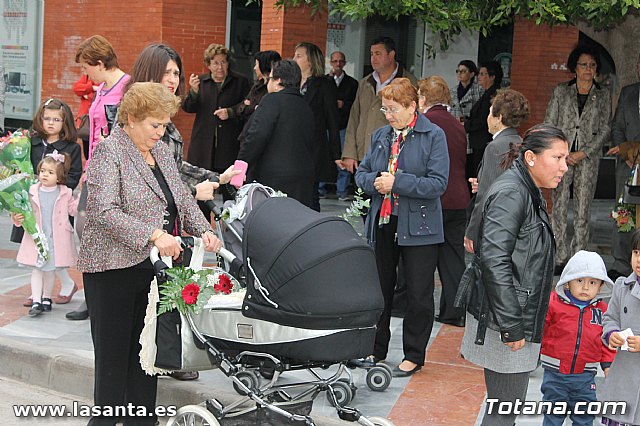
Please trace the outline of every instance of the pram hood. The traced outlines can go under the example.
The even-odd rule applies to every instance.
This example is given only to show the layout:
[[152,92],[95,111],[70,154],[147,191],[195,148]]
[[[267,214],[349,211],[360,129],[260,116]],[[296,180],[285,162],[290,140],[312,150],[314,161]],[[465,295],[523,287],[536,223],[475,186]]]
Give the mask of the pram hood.
[[323,215],[310,209],[292,198],[270,198],[258,205],[249,215],[246,222],[243,243],[247,282],[247,292],[242,309],[245,316],[285,325],[310,329],[339,329],[375,326],[383,309],[383,301],[373,251],[345,220],[340,218]]

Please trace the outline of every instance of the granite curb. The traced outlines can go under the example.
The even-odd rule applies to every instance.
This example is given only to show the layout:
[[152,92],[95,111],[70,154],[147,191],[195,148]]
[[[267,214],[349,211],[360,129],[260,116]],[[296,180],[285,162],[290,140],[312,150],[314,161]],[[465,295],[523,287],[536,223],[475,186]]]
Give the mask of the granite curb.
[[[38,347],[33,344],[26,343],[4,336],[0,336],[0,375],[19,381],[44,388],[92,400],[94,373],[93,360],[48,347]],[[183,382],[168,378],[159,378],[158,385],[157,405],[174,405],[178,407],[193,404],[198,404],[213,396],[224,403],[228,403],[235,400],[239,397],[232,389],[231,381],[229,381],[229,392],[224,392],[216,388],[214,396],[203,380]],[[311,414],[317,426],[333,426],[355,424],[323,416]]]

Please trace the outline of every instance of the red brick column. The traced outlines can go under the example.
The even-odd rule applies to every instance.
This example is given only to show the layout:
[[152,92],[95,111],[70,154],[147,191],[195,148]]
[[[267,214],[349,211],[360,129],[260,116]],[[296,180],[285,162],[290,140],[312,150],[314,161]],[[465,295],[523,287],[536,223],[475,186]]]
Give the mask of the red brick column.
[[[521,134],[533,125],[543,122],[545,117],[546,109],[554,88],[558,83],[569,80],[574,76],[570,72],[559,69],[562,64],[566,65],[566,61],[570,52],[578,41],[579,31],[575,26],[558,26],[550,27],[546,25],[537,26],[534,21],[520,18],[515,20],[513,41],[511,89],[520,91],[530,101],[531,113],[529,120],[523,123],[519,129]],[[552,211],[551,194],[549,190],[542,190],[547,201],[550,214]],[[557,69],[551,67],[556,63]]]
[[[537,26],[534,21],[517,18],[514,27],[511,78],[511,88],[520,91],[529,100],[531,107],[531,115],[528,121],[520,126],[521,133],[535,124],[541,123],[544,119],[546,109],[554,88],[559,83],[570,79],[574,76],[567,71],[560,70],[560,65],[565,64],[569,54],[578,41],[579,30],[575,27],[569,26],[558,26],[550,27],[545,25]],[[558,69],[552,69],[552,64],[556,64]]]
[[[77,111],[79,99],[72,91],[72,85],[80,76],[80,67],[75,62],[75,51],[80,42],[91,35],[98,34],[105,36],[114,46],[121,69],[128,73],[140,51],[147,45],[154,42],[164,42],[176,49],[182,58],[186,81],[190,73],[202,73],[205,69],[202,63],[203,50],[211,43],[225,43],[227,4],[226,0],[141,0],[128,2],[126,6],[116,5],[110,0],[94,0],[90,2],[62,0],[47,0],[44,15],[42,87],[42,97],[57,97],[69,103],[73,111]],[[180,112],[174,119],[187,144],[190,138],[193,115]]]
[[281,53],[283,58],[292,58],[295,45],[303,41],[311,42],[315,44],[325,53],[327,33],[327,13],[326,2],[322,10],[311,16],[311,8],[305,5],[297,8],[287,8],[277,9],[275,5],[276,0],[264,0],[262,4],[262,15],[261,50],[275,50]]

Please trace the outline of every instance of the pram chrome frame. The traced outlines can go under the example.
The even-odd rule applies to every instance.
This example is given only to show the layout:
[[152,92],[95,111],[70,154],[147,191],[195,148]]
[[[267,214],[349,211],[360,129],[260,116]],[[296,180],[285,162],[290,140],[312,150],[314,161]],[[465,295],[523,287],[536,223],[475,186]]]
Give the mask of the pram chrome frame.
[[[234,388],[244,396],[226,405],[215,398],[208,399],[204,402],[206,409],[218,420],[236,417],[253,411],[266,409],[285,418],[288,424],[314,426],[315,424],[311,416],[291,413],[277,405],[285,403],[301,402],[307,398],[311,403],[320,392],[326,391],[328,400],[335,408],[340,419],[368,426],[385,426],[394,424],[385,419],[367,418],[355,408],[340,404],[335,390],[344,386],[340,379],[343,374],[347,374],[351,383],[351,373],[344,362],[334,363],[306,363],[301,366],[292,368],[273,355],[261,352],[243,351],[234,357],[229,356],[217,348],[198,328],[194,323],[191,313],[187,312],[185,317],[193,334],[204,347],[212,361],[227,377],[231,378]],[[268,383],[259,387],[259,381],[243,382],[243,373],[251,372],[256,378],[256,366],[248,365],[242,361],[250,357],[268,360],[273,363],[273,375]],[[281,372],[306,369],[315,379],[310,381],[276,384]],[[151,261],[156,269],[156,275],[160,276],[169,267],[160,260],[158,248],[153,247],[150,256]],[[313,368],[324,368],[337,364],[338,368],[329,378],[323,378]],[[217,253],[231,266],[237,260],[234,254],[223,248]],[[301,392],[292,396],[288,391],[299,389]],[[171,426],[175,424],[172,417],[166,425]],[[251,401],[256,406],[244,406]],[[175,238],[181,241],[180,237]]]

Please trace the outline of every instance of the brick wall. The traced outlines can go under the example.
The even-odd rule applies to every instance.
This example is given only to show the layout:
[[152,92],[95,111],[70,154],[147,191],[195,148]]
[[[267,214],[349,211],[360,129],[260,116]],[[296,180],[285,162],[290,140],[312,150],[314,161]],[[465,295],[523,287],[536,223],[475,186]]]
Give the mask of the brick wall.
[[305,6],[294,8],[285,8],[278,10],[275,5],[276,0],[263,0],[262,12],[261,50],[275,50],[281,53],[283,58],[292,58],[295,45],[303,41],[311,42],[320,47],[324,54],[327,36],[327,12],[326,3],[324,9],[311,16],[311,7]]
[[[554,88],[558,83],[569,80],[574,77],[570,72],[559,69],[562,64],[566,65],[568,55],[578,41],[579,32],[577,28],[569,26],[557,26],[551,27],[544,25],[538,26],[531,20],[517,18],[514,27],[511,79],[511,88],[520,91],[530,101],[531,113],[529,120],[523,123],[519,129],[521,134],[533,125],[543,122],[547,106]],[[551,190],[542,190],[547,201],[550,213],[552,212]],[[557,69],[552,68],[553,63],[557,65]]]
[[[521,133],[533,125],[543,121],[548,103],[551,97],[553,89],[558,83],[569,80],[574,76],[567,71],[560,70],[560,65],[566,64],[566,60],[570,52],[578,41],[578,29],[570,26],[557,26],[551,27],[544,25],[538,26],[532,21],[518,18],[514,26],[512,74],[511,87],[523,93],[530,103],[531,107],[531,115],[528,121],[520,126]],[[552,69],[553,64],[557,65],[558,69]]]
[[[185,76],[185,89],[188,90],[188,80],[190,74],[200,74],[207,71],[203,63],[203,51],[212,43],[225,44],[227,5],[226,0],[163,0],[164,8],[162,18],[162,40],[177,50],[181,57]],[[196,114],[188,114],[181,110],[173,120],[180,131],[185,142],[185,156],[189,144],[193,122]]]
[[[89,2],[81,0],[47,0],[44,13],[42,88],[42,97],[58,97],[69,103],[73,111],[77,111],[79,100],[71,90],[72,84],[80,77],[80,67],[75,62],[75,51],[80,42],[91,35],[102,34],[112,43],[118,57],[120,68],[126,72],[130,70],[140,51],[149,43],[162,41],[174,47],[182,57],[186,80],[190,73],[202,73],[205,69],[202,63],[203,50],[212,42],[224,44],[226,27],[226,0],[141,0],[124,3],[107,0],[93,0]],[[187,143],[190,138],[193,116],[182,112],[174,120]]]

